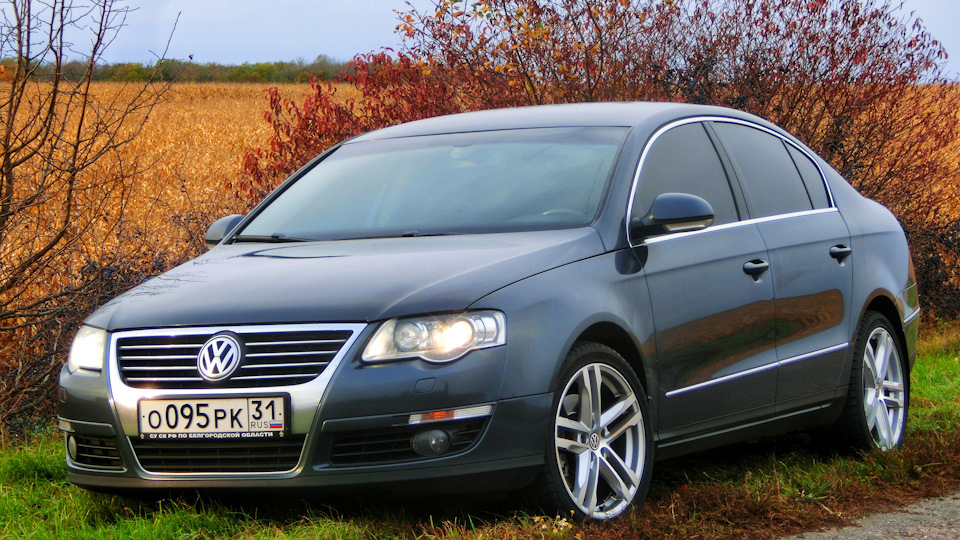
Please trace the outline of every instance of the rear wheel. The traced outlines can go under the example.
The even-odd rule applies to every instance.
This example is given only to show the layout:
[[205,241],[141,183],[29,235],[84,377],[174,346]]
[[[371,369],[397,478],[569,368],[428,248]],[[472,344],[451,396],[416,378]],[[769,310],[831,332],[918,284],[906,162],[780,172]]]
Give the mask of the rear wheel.
[[572,349],[566,360],[566,366],[559,382],[553,405],[553,431],[547,447],[545,468],[536,485],[541,506],[567,514],[571,511],[583,517],[607,519],[621,515],[634,501],[642,501],[649,487],[652,462],[652,440],[646,396],[636,375],[624,359],[614,349],[595,343],[581,343]]
[[854,359],[846,404],[838,425],[846,440],[852,447],[865,450],[876,448],[885,451],[895,448],[901,444],[905,430],[909,400],[909,377],[904,360],[903,349],[896,332],[889,321],[878,312],[867,312],[859,327]]

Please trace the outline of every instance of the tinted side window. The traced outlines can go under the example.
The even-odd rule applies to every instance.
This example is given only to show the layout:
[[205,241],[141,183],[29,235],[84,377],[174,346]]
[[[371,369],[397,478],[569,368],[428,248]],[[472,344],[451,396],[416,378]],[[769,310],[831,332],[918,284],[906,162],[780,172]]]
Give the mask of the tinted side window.
[[813,207],[797,169],[780,139],[757,129],[737,124],[715,122],[714,127],[738,168],[738,172],[751,218],[756,218],[809,210]]
[[704,128],[699,122],[673,128],[660,136],[649,150],[641,172],[634,201],[633,212],[636,217],[648,211],[655,197],[663,193],[685,193],[698,196],[710,203],[715,213],[714,225],[737,221],[738,215],[728,180],[715,149]]
[[786,145],[791,156],[799,171],[815,209],[820,209],[829,207],[827,193],[820,173],[817,167],[808,157],[792,146]]

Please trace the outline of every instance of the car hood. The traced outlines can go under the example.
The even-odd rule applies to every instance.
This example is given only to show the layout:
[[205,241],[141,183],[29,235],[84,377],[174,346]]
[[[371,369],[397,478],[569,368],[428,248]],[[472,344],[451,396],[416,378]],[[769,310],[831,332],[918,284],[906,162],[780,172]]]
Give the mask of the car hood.
[[87,324],[111,330],[173,326],[319,322],[367,322],[408,315],[462,310],[489,293],[534,274],[602,253],[603,245],[595,229],[589,227],[569,230],[426,237],[369,239],[275,245],[265,244],[237,244],[220,246],[115,298],[88,318]]

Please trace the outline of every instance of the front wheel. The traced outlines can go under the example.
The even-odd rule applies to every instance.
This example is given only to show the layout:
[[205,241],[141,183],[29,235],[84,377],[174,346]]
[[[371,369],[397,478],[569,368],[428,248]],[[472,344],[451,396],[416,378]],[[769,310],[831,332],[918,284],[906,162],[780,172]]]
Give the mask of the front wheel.
[[645,393],[635,373],[623,358],[611,348],[595,343],[582,343],[573,348],[567,358],[554,400],[552,440],[548,441],[545,469],[537,485],[541,504],[566,513],[571,511],[583,517],[607,519],[621,515],[632,503],[643,500],[649,487],[653,455],[652,436]]
[[891,324],[883,315],[875,312],[868,312],[860,324],[846,405],[838,424],[847,442],[854,448],[865,450],[876,448],[885,451],[898,447],[904,435],[909,403],[909,375],[904,362],[903,349]]

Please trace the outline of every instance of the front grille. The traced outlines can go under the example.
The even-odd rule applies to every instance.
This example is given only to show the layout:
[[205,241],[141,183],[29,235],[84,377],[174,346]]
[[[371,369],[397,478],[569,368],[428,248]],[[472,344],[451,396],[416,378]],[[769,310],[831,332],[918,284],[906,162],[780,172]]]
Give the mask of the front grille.
[[259,472],[280,472],[289,471],[297,466],[306,436],[301,435],[267,440],[246,440],[240,439],[205,441],[147,441],[136,438],[130,438],[131,444],[142,468],[148,472],[163,473],[236,473]]
[[74,438],[77,456],[72,460],[77,464],[89,468],[105,470],[122,470],[122,462],[117,447],[115,438],[111,437],[107,438],[75,435],[68,435]]
[[462,421],[435,423],[339,434],[335,437],[332,448],[331,461],[332,465],[363,465],[427,459],[414,451],[411,445],[412,436],[421,430],[438,428],[446,430],[450,434],[451,440],[450,448],[438,457],[444,457],[466,451],[477,441],[486,423],[486,419],[473,419]]
[[126,385],[137,388],[187,389],[240,388],[293,385],[308,382],[319,376],[354,333],[349,330],[253,331],[247,333],[238,328],[237,332],[246,350],[242,365],[228,380],[211,383],[202,378],[197,368],[197,358],[204,343],[213,336],[215,332],[172,335],[131,336],[118,338],[116,354],[122,380]]

